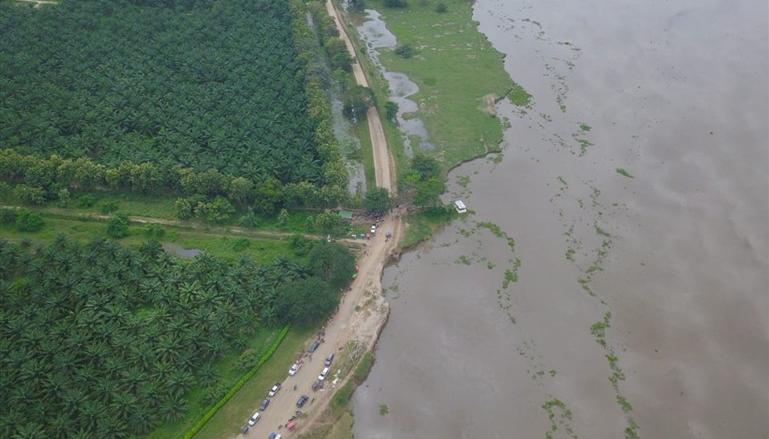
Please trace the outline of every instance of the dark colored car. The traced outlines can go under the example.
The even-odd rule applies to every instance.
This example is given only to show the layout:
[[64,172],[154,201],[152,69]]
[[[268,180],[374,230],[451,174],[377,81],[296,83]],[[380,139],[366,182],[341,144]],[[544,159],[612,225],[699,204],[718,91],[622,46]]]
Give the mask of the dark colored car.
[[298,400],[296,404],[296,406],[300,408],[304,406],[307,401],[309,400],[309,396],[305,395],[301,395]]
[[260,411],[264,411],[268,407],[270,403],[270,399],[264,399],[263,401],[262,399],[259,409]]
[[334,354],[332,351],[326,358],[324,364],[327,368],[328,367],[332,364],[334,358]]
[[311,390],[316,391],[323,387],[323,383],[321,380],[317,380],[313,383],[312,388],[313,389]]
[[313,353],[316,351],[320,344],[320,340],[316,340],[308,347],[307,352],[312,353]]

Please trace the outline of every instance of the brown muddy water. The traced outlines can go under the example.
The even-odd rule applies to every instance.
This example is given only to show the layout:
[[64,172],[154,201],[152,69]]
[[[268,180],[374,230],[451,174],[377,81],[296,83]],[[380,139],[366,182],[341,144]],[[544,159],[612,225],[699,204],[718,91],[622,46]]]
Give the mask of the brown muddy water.
[[376,363],[367,382],[354,394],[355,432],[357,438],[578,438],[769,438],[769,44],[766,0],[574,2],[478,0],[474,10],[481,29],[506,57],[505,69],[536,98],[531,108],[521,111],[503,103],[498,111],[509,119],[502,161],[487,158],[461,166],[450,175],[452,197],[462,197],[476,214],[460,219],[384,273],[392,314],[378,345]]

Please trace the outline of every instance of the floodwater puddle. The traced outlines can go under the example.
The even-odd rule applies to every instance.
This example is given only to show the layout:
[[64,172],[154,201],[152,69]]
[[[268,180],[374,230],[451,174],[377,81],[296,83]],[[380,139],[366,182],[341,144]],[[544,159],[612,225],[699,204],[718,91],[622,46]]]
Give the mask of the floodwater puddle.
[[176,256],[184,258],[194,258],[198,256],[204,252],[200,249],[190,248],[186,248],[180,245],[173,243],[167,242],[162,243],[162,248],[167,252]]
[[404,135],[404,148],[407,156],[411,156],[413,152],[412,140],[416,141],[419,148],[423,150],[433,149],[434,145],[430,142],[427,130],[422,120],[414,115],[419,109],[418,103],[408,98],[419,91],[417,84],[410,80],[406,74],[388,71],[380,61],[380,49],[395,49],[397,45],[396,37],[388,29],[379,12],[372,9],[365,9],[366,19],[357,29],[361,38],[366,45],[367,53],[375,66],[387,81],[390,93],[389,100],[398,105],[397,119],[399,128]]

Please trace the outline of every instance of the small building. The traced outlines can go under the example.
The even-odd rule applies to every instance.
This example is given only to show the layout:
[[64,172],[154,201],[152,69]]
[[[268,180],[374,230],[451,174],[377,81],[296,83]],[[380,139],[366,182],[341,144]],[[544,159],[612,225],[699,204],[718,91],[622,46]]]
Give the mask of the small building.
[[344,220],[348,222],[352,222],[353,215],[352,211],[345,210],[341,210],[339,211],[338,212],[339,216]]
[[458,213],[463,214],[467,212],[467,208],[463,201],[459,200],[457,200],[453,203],[455,208]]

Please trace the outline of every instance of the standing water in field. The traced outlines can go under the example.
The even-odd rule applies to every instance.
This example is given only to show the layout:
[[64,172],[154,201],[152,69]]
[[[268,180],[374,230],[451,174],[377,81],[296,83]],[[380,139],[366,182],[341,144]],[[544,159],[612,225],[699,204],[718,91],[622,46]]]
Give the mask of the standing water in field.
[[419,92],[419,87],[404,74],[400,73],[387,71],[380,60],[379,51],[384,48],[394,50],[397,46],[396,38],[387,28],[379,13],[375,10],[366,9],[366,20],[357,29],[358,33],[366,45],[368,54],[375,66],[384,77],[388,84],[390,93],[389,100],[398,105],[397,119],[399,128],[404,135],[404,148],[406,155],[410,157],[413,153],[412,141],[416,142],[421,149],[431,149],[435,146],[430,143],[428,133],[422,120],[414,116],[419,106],[409,97]]
[[765,0],[652,2],[631,0],[625,2],[478,0],[474,11],[481,30],[506,57],[505,68],[535,99],[524,112],[502,102],[497,111],[511,122],[505,135],[503,160],[482,159],[461,166],[450,174],[450,191],[466,200],[476,215],[466,215],[385,272],[384,281],[392,313],[378,345],[377,360],[367,381],[354,395],[356,438],[403,438],[766,438],[769,434],[769,297],[769,147],[769,44]]

